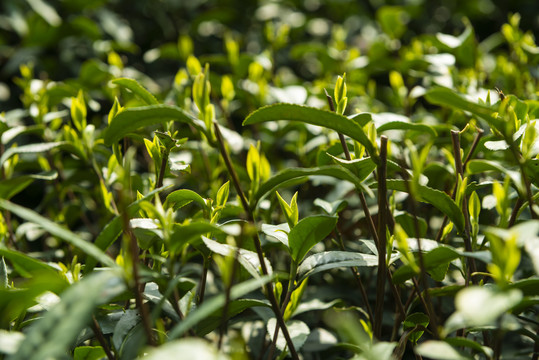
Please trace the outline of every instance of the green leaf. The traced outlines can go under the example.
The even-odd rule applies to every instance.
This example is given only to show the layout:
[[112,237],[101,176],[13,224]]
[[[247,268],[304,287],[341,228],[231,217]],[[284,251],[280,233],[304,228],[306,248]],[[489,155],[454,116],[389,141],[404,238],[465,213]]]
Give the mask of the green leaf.
[[[302,347],[310,333],[308,325],[301,321],[297,320],[292,320],[286,322],[290,337],[294,346],[297,351]],[[284,336],[280,330],[276,343],[276,347],[283,352],[287,346],[286,340]],[[267,331],[270,336],[273,336],[277,323],[276,318],[271,318],[267,323]]]
[[447,342],[434,340],[428,340],[421,344],[416,347],[415,351],[417,354],[422,356],[440,360],[472,360],[472,357],[459,351],[449,344]]
[[313,216],[307,217],[298,222],[296,226],[290,230],[288,238],[292,259],[299,264],[311,248],[331,233],[337,222],[338,218],[324,215]]
[[119,85],[131,91],[140,98],[148,105],[155,105],[159,104],[159,103],[153,94],[152,94],[136,81],[136,80],[128,78],[118,78],[113,80],[112,79],[112,83]]
[[372,267],[378,265],[378,256],[375,255],[341,251],[326,251],[328,252],[316,253],[306,258],[299,267],[297,273],[299,283],[308,277],[320,272],[336,268],[349,267]]
[[201,121],[192,117],[179,107],[167,105],[151,105],[140,107],[125,109],[116,115],[105,131],[104,138],[105,145],[109,146],[124,137],[129,133],[150,125],[163,124],[169,121],[175,121],[188,124],[193,126],[205,134],[205,127]]
[[230,182],[228,181],[220,187],[217,193],[216,198],[216,207],[223,207],[225,206],[227,201],[228,201],[229,194]]
[[451,345],[455,347],[466,347],[471,349],[477,352],[481,352],[487,356],[487,358],[492,358],[494,354],[492,349],[489,347],[480,345],[480,344],[470,339],[462,337],[449,337],[444,339],[444,341]]
[[216,347],[203,339],[195,338],[185,338],[183,339],[171,341],[158,347],[151,348],[144,352],[144,355],[136,358],[142,360],[154,360],[173,359],[181,355],[182,358],[191,359],[216,360],[227,360],[230,358],[223,353],[218,351]]
[[1,257],[0,260],[0,289],[7,289],[9,282],[6,264],[5,265],[4,257]]
[[193,201],[203,208],[201,209],[206,209],[207,207],[206,201],[199,194],[194,191],[187,189],[180,189],[169,194],[166,199],[164,206],[166,208],[172,206],[174,210],[176,210],[192,202]]
[[93,257],[105,265],[111,267],[117,267],[116,263],[97,246],[83,239],[74,233],[45,218],[33,211],[10,202],[6,200],[0,199],[0,208],[11,212],[27,221],[34,223],[40,226],[51,234],[65,241],[81,250],[86,254]]
[[512,181],[515,186],[521,194],[525,193],[525,189],[523,187],[521,179],[521,175],[519,171],[511,170],[504,166],[498,162],[489,160],[481,159],[470,160],[467,164],[466,169],[466,174],[480,174],[489,171],[494,171],[502,173],[508,176]]
[[[123,226],[123,220],[121,215],[118,215],[109,222],[97,237],[94,242],[95,246],[102,251],[106,251],[121,234]],[[152,191],[142,198],[134,202],[127,207],[128,216],[131,217],[139,211],[141,202],[150,200],[153,196],[170,187],[171,186],[164,186]],[[89,257],[86,261],[84,272],[86,274],[90,272],[97,264],[97,258]]]
[[[204,301],[202,305],[192,311],[178,324],[172,328],[168,335],[169,339],[173,339],[177,338],[209,316],[224,305],[225,301],[225,294],[223,293]],[[233,286],[230,292],[230,300],[234,300],[242,296],[263,286],[267,283],[272,280],[273,276],[263,276],[263,277],[252,279]]]
[[[453,260],[459,257],[459,253],[451,248],[443,246],[440,246],[428,252],[423,254],[424,267],[427,272],[440,266],[447,264]],[[411,265],[403,265],[396,270],[393,275],[393,283],[400,284],[416,275],[416,273]]]
[[410,330],[414,330],[409,335],[408,339],[414,344],[416,344],[423,334],[429,323],[429,318],[426,314],[422,313],[414,313],[407,316],[403,323],[403,331]]
[[503,291],[493,286],[472,286],[459,291],[455,298],[456,311],[448,319],[444,327],[444,331],[448,334],[458,329],[467,327],[488,326],[495,325],[499,317],[510,310],[521,302],[523,298],[522,292],[517,289],[510,289]]
[[18,352],[12,356],[11,360],[35,360],[47,358],[61,358],[66,352],[86,325],[96,307],[106,302],[125,291],[125,284],[121,276],[115,271],[101,271],[92,274],[75,283],[66,290],[61,296],[60,302],[38,320],[28,329],[26,338],[22,342]]
[[354,184],[359,189],[364,190],[365,188],[361,181],[348,170],[340,166],[333,165],[329,166],[325,166],[312,168],[292,168],[286,169],[276,174],[265,182],[261,184],[258,190],[254,196],[251,203],[251,207],[255,208],[259,200],[269,193],[274,191],[279,188],[287,186],[291,180],[297,181],[312,175],[319,175],[330,176],[339,179],[348,181]]
[[[231,301],[228,306],[227,311],[227,319],[229,319],[236,315],[240,314],[245,310],[254,307],[262,307],[271,308],[270,304],[266,301],[259,300],[255,299],[238,299],[240,300]],[[201,321],[196,327],[196,331],[198,335],[202,336],[206,335],[217,328],[221,324],[223,320],[223,310],[224,309],[220,308],[209,316]]]
[[412,123],[408,117],[392,113],[379,113],[377,114],[372,114],[372,118],[376,127],[377,133],[381,133],[385,131],[394,130],[414,130],[419,132],[428,133],[433,136],[437,136],[436,130],[432,127],[428,125],[419,123]]
[[370,157],[366,158],[350,160],[341,159],[332,155],[327,153],[336,163],[342,166],[351,172],[357,177],[359,181],[363,181],[373,172],[376,167],[376,165]]
[[486,120],[489,124],[491,126],[499,131],[504,132],[504,126],[502,120],[496,118],[492,116],[493,111],[490,107],[469,101],[459,94],[447,88],[437,87],[428,91],[425,96],[430,103],[437,105],[446,106],[455,109],[469,112],[476,116]]
[[173,231],[170,238],[169,250],[174,253],[180,250],[186,245],[194,241],[201,239],[201,236],[210,234],[215,233],[224,233],[223,229],[215,225],[205,221],[194,221],[187,224],[182,225],[176,224],[173,227]]
[[276,192],[277,198],[279,202],[280,206],[290,228],[293,228],[297,224],[299,217],[299,211],[297,205],[297,191],[292,198],[290,205],[284,200],[278,192]]
[[35,180],[53,180],[57,178],[58,174],[55,170],[38,174],[32,175],[25,175],[14,178],[6,179],[0,181],[0,198],[8,200],[12,197],[21,192]]
[[[253,277],[258,278],[260,277],[260,262],[257,253],[247,250],[235,247],[227,244],[222,244],[216,241],[207,238],[203,236],[202,238],[205,245],[213,252],[223,256],[237,256],[238,261]],[[271,264],[268,260],[264,258],[265,264],[269,274],[272,274],[273,270],[272,269]]]
[[104,350],[101,346],[80,346],[76,348],[75,347],[73,360],[99,360],[107,356]]
[[376,158],[376,149],[367,137],[362,128],[356,121],[335,113],[315,108],[292,104],[281,103],[263,107],[250,114],[242,124],[247,125],[270,121],[285,120],[296,121],[324,127],[331,129],[348,136],[362,144],[366,148],[370,155]]
[[[7,249],[0,245],[0,254],[2,257],[2,264],[4,258],[9,260],[13,265],[16,271],[22,276],[27,277],[31,277],[32,273],[41,272],[47,272],[55,274],[59,273],[58,269],[51,266],[46,263],[33,258],[21,252],[14,250]],[[6,281],[7,279],[7,272],[6,274]]]
[[21,146],[11,147],[4,152],[0,158],[0,164],[4,164],[6,160],[7,160],[11,157],[16,154],[23,154],[36,153],[40,154],[62,146],[68,144],[68,143],[64,141],[56,142],[41,143],[25,145]]
[[[417,184],[418,193],[414,194],[417,200],[431,204],[447,216],[457,227],[460,231],[464,231],[464,217],[458,205],[445,193],[435,189],[422,185]],[[391,179],[387,181],[387,190],[394,190],[404,192],[408,192],[411,184],[407,185],[405,180]],[[378,184],[374,184],[373,187],[376,188]]]

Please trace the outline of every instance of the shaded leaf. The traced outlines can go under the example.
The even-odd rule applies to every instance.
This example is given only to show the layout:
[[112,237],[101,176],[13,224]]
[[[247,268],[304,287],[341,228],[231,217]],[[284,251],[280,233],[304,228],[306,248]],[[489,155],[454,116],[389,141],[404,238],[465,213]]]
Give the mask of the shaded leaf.
[[429,340],[419,345],[415,348],[415,352],[419,355],[435,359],[444,360],[472,360],[472,357],[459,351],[452,346],[446,342],[433,340]]
[[[227,320],[239,314],[245,310],[254,307],[262,307],[271,308],[270,304],[266,301],[259,300],[253,299],[241,299],[232,301],[228,304],[227,313]],[[197,335],[203,336],[209,333],[214,330],[220,325],[223,320],[222,308],[216,311],[212,314],[207,317],[198,324],[196,328]]]
[[215,346],[202,339],[196,338],[185,338],[183,339],[171,341],[156,348],[152,348],[145,352],[144,356],[139,357],[136,359],[153,360],[159,360],[176,358],[181,354],[182,358],[190,359],[213,360],[227,360],[229,357],[218,351]]
[[[459,257],[459,253],[451,248],[443,246],[440,246],[424,254],[423,253],[423,258],[425,269],[428,272],[442,265],[444,265]],[[393,282],[397,284],[401,283],[411,278],[417,274],[410,265],[403,265],[396,270],[393,275]]]
[[39,225],[51,234],[61,239],[78,248],[88,255],[93,257],[101,263],[110,267],[117,267],[116,263],[100,249],[95,245],[83,239],[74,233],[45,218],[33,211],[10,202],[6,200],[0,199],[0,208],[7,210],[28,221]]
[[[181,322],[171,329],[168,335],[171,340],[181,336],[191,328],[223,306],[225,301],[225,294],[222,293],[212,298],[205,300],[203,304],[196,309],[196,311],[191,311]],[[263,286],[267,283],[272,280],[273,276],[263,276],[263,277],[252,279],[233,286],[230,292],[230,300],[234,300],[242,296]]]
[[164,206],[172,206],[174,210],[176,210],[188,204],[193,201],[197,203],[202,209],[206,209],[207,206],[205,200],[197,193],[191,190],[187,189],[180,189],[169,194],[166,199]]
[[57,178],[58,174],[55,170],[31,175],[25,175],[14,178],[6,179],[0,181],[0,198],[8,200],[12,197],[21,192],[35,180],[53,180]]
[[[297,320],[291,320],[286,322],[290,337],[294,346],[297,351],[302,347],[310,333],[308,325],[301,321]],[[286,340],[284,336],[280,330],[276,343],[276,347],[283,352],[287,345]],[[271,318],[267,323],[267,330],[269,335],[273,337],[277,323],[276,318]]]
[[325,252],[314,254],[306,258],[301,264],[298,269],[298,281],[300,282],[310,276],[320,272],[335,268],[348,267],[363,267],[365,266],[370,267],[378,265],[378,256],[369,254],[365,254],[341,251],[328,251]]
[[[56,274],[60,271],[55,268],[42,261],[35,259],[23,253],[18,251],[5,248],[0,245],[0,255],[2,258],[8,259],[13,265],[16,270],[21,276],[30,277],[32,273],[39,272],[48,272]],[[4,263],[2,261],[0,264]]]

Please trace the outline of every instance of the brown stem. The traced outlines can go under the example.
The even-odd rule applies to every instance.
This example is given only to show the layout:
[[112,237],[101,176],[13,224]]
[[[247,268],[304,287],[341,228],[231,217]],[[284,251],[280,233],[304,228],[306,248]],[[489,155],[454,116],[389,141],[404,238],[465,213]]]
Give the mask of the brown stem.
[[[143,292],[145,284],[140,280],[139,267],[139,249],[137,241],[131,229],[128,214],[125,207],[123,208],[122,215],[124,233],[129,239],[129,248],[131,257],[133,276],[135,283],[134,290],[136,305],[141,315],[143,326],[149,345],[156,346],[152,331],[151,321],[147,307],[143,300],[142,292]],[[122,196],[122,190],[118,195]],[[121,198],[120,203],[124,203]]]
[[386,266],[387,220],[387,187],[386,183],[387,171],[387,148],[388,138],[382,134],[380,141],[380,163],[378,166],[378,241],[378,271],[376,291],[375,319],[373,332],[376,338],[381,339],[385,290],[386,278]]
[[[215,133],[219,149],[237,192],[241,202],[250,222],[254,224],[254,217],[246,197],[241,187],[238,176],[233,166],[230,158],[224,146],[224,141],[221,133],[218,124],[214,122]],[[265,285],[266,292],[278,324],[285,338],[291,355],[294,360],[299,360],[299,358],[285,323],[275,296],[271,282]],[[266,266],[260,239],[256,231],[254,238],[254,243],[262,272],[266,276],[269,274]]]
[[203,267],[203,271],[201,275],[201,278],[199,286],[198,300],[198,304],[199,306],[203,303],[204,299],[206,284],[207,276],[209,268],[209,259],[204,259]]
[[97,321],[94,315],[92,315],[92,328],[97,339],[104,351],[106,355],[109,360],[114,360],[115,358],[110,349],[104,337],[98,322]]

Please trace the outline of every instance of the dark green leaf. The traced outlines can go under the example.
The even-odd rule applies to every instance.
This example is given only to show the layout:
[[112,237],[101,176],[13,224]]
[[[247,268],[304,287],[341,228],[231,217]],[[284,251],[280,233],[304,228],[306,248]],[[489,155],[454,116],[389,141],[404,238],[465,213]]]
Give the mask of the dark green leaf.
[[299,264],[311,248],[331,233],[337,222],[338,218],[324,215],[317,215],[304,218],[290,231],[288,238],[292,259]]
[[20,346],[19,351],[9,359],[13,360],[26,360],[50,358],[59,358],[65,353],[87,323],[96,307],[125,291],[125,284],[121,276],[115,271],[101,271],[92,274],[69,287],[62,295],[59,303],[55,306],[29,328],[26,337]]
[[19,193],[32,183],[35,180],[53,180],[57,178],[58,173],[55,171],[51,171],[33,175],[25,175],[14,178],[6,179],[0,181],[0,198],[8,200],[12,197]]
[[165,207],[172,206],[174,210],[176,210],[188,204],[193,201],[194,201],[200,206],[204,209],[207,207],[205,200],[197,193],[191,190],[185,189],[182,189],[175,191],[168,195],[165,203]]
[[41,261],[35,259],[23,253],[19,252],[15,250],[11,250],[0,246],[0,256],[6,259],[10,260],[14,267],[21,276],[30,277],[32,273],[41,272],[45,272],[58,273],[57,269]]
[[[464,231],[464,217],[458,205],[445,193],[435,189],[422,185],[418,185],[418,194],[414,194],[417,198],[418,201],[426,202],[431,204],[447,216],[457,227],[460,231]],[[393,179],[387,181],[387,190],[394,190],[404,192],[408,192],[411,185],[407,185],[405,180]],[[378,187],[375,183],[373,187]]]
[[179,107],[167,105],[152,105],[148,106],[124,109],[114,117],[112,122],[105,131],[104,136],[104,142],[108,147],[125,136],[129,133],[151,125],[163,124],[169,121],[175,121],[188,124],[193,126],[202,132],[205,132],[204,126],[199,120],[194,118]]
[[296,121],[324,127],[331,129],[348,136],[362,144],[373,157],[377,155],[376,149],[367,137],[362,128],[356,121],[335,113],[315,108],[292,104],[281,103],[263,107],[250,114],[242,124],[247,125],[270,121],[285,120]]
[[[427,253],[423,254],[423,258],[425,269],[428,272],[433,269],[439,266],[444,265],[459,257],[459,253],[451,248],[441,246],[434,249]],[[413,268],[409,265],[403,265],[396,270],[393,275],[393,283],[400,284],[416,275],[416,273]]]
[[[227,313],[227,319],[239,314],[245,310],[249,308],[256,307],[265,307],[270,308],[270,304],[266,301],[259,300],[253,299],[238,299],[240,300],[231,301],[228,306]],[[224,309],[220,308],[199,323],[196,328],[197,335],[203,336],[216,329],[220,325],[223,320],[223,310]]]
[[74,233],[45,218],[33,211],[10,202],[6,200],[0,199],[0,208],[9,211],[26,220],[40,226],[51,234],[65,241],[78,248],[88,255],[93,257],[105,265],[112,267],[117,267],[116,262],[95,245],[83,239]]
[[378,265],[378,258],[376,255],[339,251],[329,251],[325,252],[314,254],[306,258],[301,264],[298,269],[297,276],[298,274],[298,281],[300,282],[308,277],[320,272],[335,268],[350,267],[370,267]]
[[340,166],[335,165],[331,166],[325,166],[314,168],[294,168],[286,169],[273,176],[265,182],[261,184],[252,201],[251,207],[255,207],[260,199],[269,193],[273,192],[277,189],[286,185],[291,180],[298,180],[313,175],[320,175],[329,176],[348,181],[354,184],[357,188],[361,189],[365,188],[359,179],[352,173],[348,170]]
[[[210,299],[205,300],[203,304],[194,310],[193,310],[178,324],[172,328],[168,335],[169,339],[174,339],[179,337],[223,306],[225,302],[225,294],[222,293]],[[230,300],[234,300],[242,296],[263,286],[267,283],[272,280],[273,276],[264,276],[259,278],[249,280],[233,286],[230,292]]]

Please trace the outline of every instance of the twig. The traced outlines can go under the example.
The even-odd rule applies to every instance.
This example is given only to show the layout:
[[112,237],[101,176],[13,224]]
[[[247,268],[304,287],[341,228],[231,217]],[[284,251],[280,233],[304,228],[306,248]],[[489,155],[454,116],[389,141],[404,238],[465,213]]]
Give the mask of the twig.
[[[246,197],[241,187],[238,176],[233,166],[230,158],[224,146],[224,141],[221,133],[218,124],[214,122],[215,133],[219,149],[237,192],[241,202],[250,222],[254,223],[254,217]],[[275,296],[271,283],[267,283],[264,287],[265,287],[267,295],[271,304],[272,309],[276,317],[277,322],[285,338],[291,355],[294,360],[299,360],[299,358],[285,323]],[[254,243],[262,272],[264,276],[269,274],[266,266],[260,239],[257,231],[254,236]]]
[[115,358],[110,349],[104,337],[98,322],[97,321],[94,315],[92,315],[92,328],[97,339],[104,351],[106,355],[109,360],[114,360]]
[[387,148],[388,138],[382,134],[380,141],[380,163],[378,166],[378,237],[378,271],[376,291],[375,319],[373,333],[379,339],[381,339],[381,335],[383,316],[384,301],[386,277],[385,275],[387,266],[386,262],[387,222],[387,187],[386,183],[387,169]]

